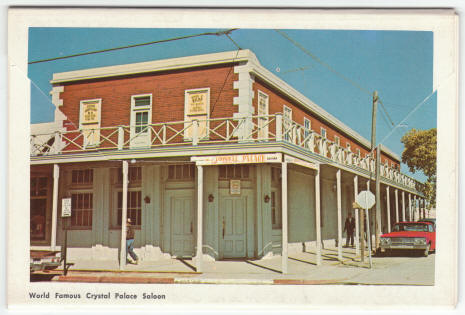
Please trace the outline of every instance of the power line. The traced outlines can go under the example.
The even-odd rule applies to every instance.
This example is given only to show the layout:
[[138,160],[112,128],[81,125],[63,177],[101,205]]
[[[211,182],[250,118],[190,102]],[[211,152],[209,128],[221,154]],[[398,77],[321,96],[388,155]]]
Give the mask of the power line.
[[395,125],[393,121],[389,115],[382,101],[380,100],[382,99],[378,99],[379,102],[385,114],[389,120],[391,125],[392,125],[393,128],[394,126]]
[[232,28],[234,29],[229,29],[224,31],[212,32],[208,32],[197,34],[183,36],[160,40],[143,43],[130,45],[111,48],[87,52],[80,53],[71,55],[57,57],[39,60],[28,62],[28,64],[33,64],[58,60],[76,57],[95,54],[125,49],[150,45],[175,41],[203,36],[212,36],[210,35],[220,36],[224,35],[228,36],[233,31],[237,30],[237,28]]
[[341,73],[336,70],[328,64],[323,61],[307,49],[300,44],[294,40],[281,30],[275,29],[275,31],[289,41],[306,54],[319,63],[328,69],[332,72],[351,84],[352,85],[361,91],[371,96],[372,94],[370,91],[362,87],[357,83]]

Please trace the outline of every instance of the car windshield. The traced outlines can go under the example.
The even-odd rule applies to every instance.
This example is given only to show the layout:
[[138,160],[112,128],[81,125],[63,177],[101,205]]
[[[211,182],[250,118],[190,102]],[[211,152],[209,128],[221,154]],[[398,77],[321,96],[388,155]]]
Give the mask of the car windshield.
[[428,225],[426,224],[396,224],[393,230],[396,231],[416,231],[427,232],[428,230]]

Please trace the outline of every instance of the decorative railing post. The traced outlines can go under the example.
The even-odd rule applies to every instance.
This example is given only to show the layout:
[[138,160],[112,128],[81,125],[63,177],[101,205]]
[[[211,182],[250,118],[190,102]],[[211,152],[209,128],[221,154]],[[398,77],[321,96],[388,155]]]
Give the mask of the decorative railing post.
[[124,130],[122,126],[118,126],[118,150],[122,150],[124,146]]
[[279,114],[276,114],[276,141],[282,141],[283,139],[283,133],[282,135],[283,127],[283,118],[281,113],[277,113]]
[[54,139],[54,143],[53,145],[54,149],[49,151],[53,154],[58,154],[60,153],[60,149],[61,139],[60,134],[57,130],[55,133]]
[[199,122],[196,118],[194,121],[193,119],[193,128],[192,141],[192,145],[198,145],[199,137],[198,132]]

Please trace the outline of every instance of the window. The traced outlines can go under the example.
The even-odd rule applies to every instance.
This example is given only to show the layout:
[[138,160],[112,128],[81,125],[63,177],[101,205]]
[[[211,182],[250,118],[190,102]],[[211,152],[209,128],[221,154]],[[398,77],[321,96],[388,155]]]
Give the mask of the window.
[[[141,206],[142,202],[141,197],[141,190],[129,190],[127,196],[127,218],[131,218],[131,224],[134,226],[141,226]],[[117,197],[117,220],[116,225],[121,226],[122,215],[123,201],[123,192],[118,190]]]
[[93,192],[77,192],[71,194],[71,205],[72,209],[71,222],[71,227],[76,228],[92,228],[93,199]]
[[347,150],[350,151],[351,151],[351,144],[350,143],[346,143]]
[[305,117],[304,118],[304,135],[306,139],[307,139],[310,134],[311,127],[311,123],[310,119],[309,119]]
[[[141,186],[142,182],[142,167],[138,166],[133,166],[128,168],[128,181],[127,204],[127,218],[130,218],[132,226],[140,227],[142,214],[142,190]],[[116,173],[113,173],[113,202],[111,220],[111,226],[115,228],[120,228],[121,226],[122,211],[123,205],[123,179],[122,168],[118,168],[113,170]]]
[[169,165],[168,168],[168,180],[193,180],[195,176],[195,166],[192,164],[179,164],[175,165]]
[[361,156],[361,152],[359,148],[356,148],[356,153],[360,158]]
[[30,183],[30,241],[42,241],[46,239],[46,216],[48,189],[48,178],[44,176],[40,176],[36,177],[31,176]]
[[130,130],[131,138],[131,142],[130,144],[131,148],[135,147],[139,147],[150,146],[151,136],[151,129],[148,127],[151,123],[152,99],[152,94],[146,94],[144,95],[133,95],[131,98],[131,125]]
[[326,129],[321,127],[321,136],[322,138],[326,138]]
[[271,194],[271,205],[272,225],[272,229],[281,229],[282,227],[282,214],[279,200],[278,199],[278,192],[276,191],[272,191]]
[[84,148],[89,147],[94,147],[99,145],[100,137],[100,130],[101,108],[101,99],[94,99],[90,100],[84,100],[80,102],[80,114],[79,127],[82,131],[83,137],[83,144]]
[[334,141],[336,144],[336,145],[340,146],[340,138],[338,136],[334,136]]
[[249,176],[250,171],[249,169],[249,165],[220,165],[219,168],[219,179],[249,179],[250,174]]
[[[268,139],[268,124],[269,106],[269,100],[268,95],[258,90],[258,139]],[[266,117],[261,117],[264,116]]]
[[292,140],[291,139],[292,121],[292,109],[289,107],[285,105],[283,105],[283,119],[284,135],[284,139],[288,141]]
[[72,212],[70,222],[71,228],[76,229],[92,229],[93,205],[93,169],[76,169],[71,171],[71,181],[70,185],[71,201]]

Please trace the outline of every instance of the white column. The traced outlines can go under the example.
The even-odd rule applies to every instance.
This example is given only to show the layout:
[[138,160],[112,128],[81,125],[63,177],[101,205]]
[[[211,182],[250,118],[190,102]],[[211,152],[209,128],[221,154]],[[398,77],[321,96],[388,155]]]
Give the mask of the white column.
[[408,196],[408,200],[409,212],[408,211],[409,215],[409,221],[413,221],[412,216],[412,206],[411,195],[409,192]]
[[285,274],[288,272],[288,264],[287,266],[288,258],[288,202],[287,179],[287,162],[283,162],[282,165],[282,273]]
[[53,173],[53,190],[52,211],[52,216],[51,237],[51,246],[52,250],[56,250],[56,241],[57,227],[58,205],[58,201],[59,179],[59,166],[58,164],[54,164]]
[[337,205],[338,235],[338,257],[339,261],[342,261],[342,215],[341,194],[341,171],[339,168],[336,173],[337,189]]
[[395,197],[396,213],[396,222],[399,222],[399,206],[398,193],[398,189],[395,189]]
[[415,212],[415,217],[417,217],[419,221],[420,219],[420,213],[419,200],[415,194],[414,198]]
[[[359,237],[360,233],[359,222],[359,209],[355,209],[355,221],[356,231],[355,236],[356,252],[356,256],[359,256],[360,254],[360,250]],[[358,176],[355,176],[354,179],[354,201],[358,193]]]
[[386,195],[387,205],[387,217],[388,233],[392,232],[391,231],[391,222],[390,215],[391,217],[390,200],[390,187],[388,186],[386,187],[386,191],[387,197]]
[[320,190],[320,165],[318,165],[318,168],[317,173],[315,177],[315,202],[316,220],[315,218],[316,224],[316,246],[317,250],[316,257],[316,261],[317,265],[321,265],[322,260],[321,257],[321,217]]
[[120,270],[124,269],[126,262],[126,249],[127,251],[126,239],[127,205],[128,180],[128,162],[124,160],[122,164],[123,182],[122,205],[121,228],[121,238],[120,261]]
[[402,221],[406,221],[405,212],[405,193],[406,192],[402,191]]
[[197,164],[197,223],[197,235],[196,266],[196,272],[202,272],[203,248],[203,242],[202,238],[203,234],[202,218],[203,212],[203,166]]

